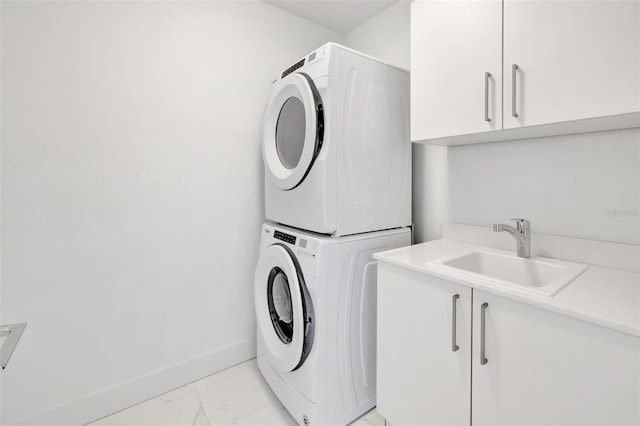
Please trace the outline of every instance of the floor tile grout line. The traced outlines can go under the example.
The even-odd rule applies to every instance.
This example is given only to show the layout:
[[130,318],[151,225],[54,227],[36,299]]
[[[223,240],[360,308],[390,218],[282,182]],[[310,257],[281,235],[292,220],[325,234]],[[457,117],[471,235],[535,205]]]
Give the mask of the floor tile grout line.
[[269,403],[255,410],[248,414],[237,419],[232,423],[229,424],[229,426],[238,424],[239,423],[243,420],[264,409],[268,407],[276,407],[279,402],[277,403]]
[[203,413],[208,425],[211,426],[211,422],[209,418],[203,402],[199,392],[196,385],[194,384],[197,382],[194,382],[190,384],[193,388],[194,389],[200,405],[200,409],[201,409]]

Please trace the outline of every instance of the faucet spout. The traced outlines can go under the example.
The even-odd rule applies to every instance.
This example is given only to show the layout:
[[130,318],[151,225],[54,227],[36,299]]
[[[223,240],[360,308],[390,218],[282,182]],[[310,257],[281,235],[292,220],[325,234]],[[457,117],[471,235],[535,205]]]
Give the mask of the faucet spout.
[[517,257],[530,258],[530,230],[529,221],[525,219],[512,219],[516,221],[516,226],[515,228],[511,226],[503,224],[494,224],[493,227],[494,232],[501,232],[505,231],[512,235],[517,241]]

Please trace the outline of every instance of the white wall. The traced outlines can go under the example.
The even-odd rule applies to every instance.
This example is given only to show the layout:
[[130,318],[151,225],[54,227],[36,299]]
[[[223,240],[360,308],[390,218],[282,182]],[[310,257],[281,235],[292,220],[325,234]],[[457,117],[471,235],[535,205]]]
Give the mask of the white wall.
[[80,424],[254,356],[255,333],[252,289],[260,226],[263,218],[263,184],[260,145],[261,122],[270,82],[280,71],[325,41],[342,41],[341,36],[262,2],[2,2],[2,160],[2,276],[1,323],[29,322],[8,369],[2,372],[2,424]]
[[488,226],[496,222],[507,223],[511,217],[523,217],[529,219],[534,232],[630,244],[640,244],[640,129],[614,131],[455,147],[449,148],[448,158],[450,217],[451,222]]
[[410,53],[409,48],[410,26],[410,1],[399,1],[364,23],[345,36],[345,44],[352,48],[373,56],[392,64],[406,69],[410,69]]

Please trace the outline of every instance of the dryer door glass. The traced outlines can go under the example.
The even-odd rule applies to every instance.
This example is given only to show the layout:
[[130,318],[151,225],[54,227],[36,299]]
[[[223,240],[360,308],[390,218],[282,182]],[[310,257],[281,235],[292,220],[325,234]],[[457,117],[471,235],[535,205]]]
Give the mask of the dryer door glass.
[[276,126],[276,149],[280,160],[287,169],[293,169],[298,165],[303,149],[305,141],[305,111],[303,103],[298,98],[290,97],[284,104],[280,112]]
[[320,95],[312,80],[303,74],[294,73],[279,81],[274,84],[268,107],[265,113],[262,147],[266,175],[273,185],[282,190],[290,190],[301,184],[311,169],[317,156],[321,149],[324,136],[324,109]]
[[278,267],[274,267],[269,274],[267,289],[267,299],[271,321],[275,331],[281,341],[286,344],[290,343],[293,337],[293,330],[294,326],[293,317],[293,311],[290,288],[286,274]]

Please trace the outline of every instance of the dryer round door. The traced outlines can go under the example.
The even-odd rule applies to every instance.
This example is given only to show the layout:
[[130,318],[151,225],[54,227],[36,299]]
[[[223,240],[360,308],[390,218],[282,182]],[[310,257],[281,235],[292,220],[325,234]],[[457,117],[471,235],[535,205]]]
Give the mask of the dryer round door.
[[268,105],[265,115],[262,149],[266,172],[272,183],[282,190],[289,190],[294,188],[302,182],[310,170],[321,147],[324,130],[324,114],[320,96],[312,80],[303,73],[295,73],[276,83],[272,90],[275,94]]
[[295,370],[303,364],[310,351],[313,340],[313,311],[309,295],[298,263],[290,249],[281,244],[273,244],[261,253],[256,270],[254,288],[254,297],[258,332],[262,337],[271,364],[281,371],[286,372]]

